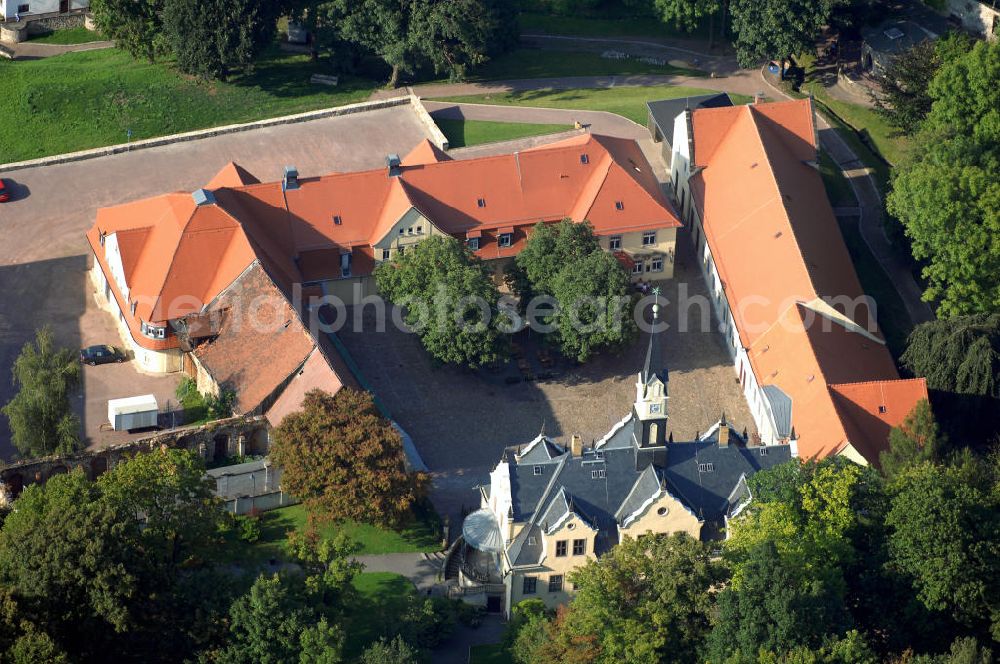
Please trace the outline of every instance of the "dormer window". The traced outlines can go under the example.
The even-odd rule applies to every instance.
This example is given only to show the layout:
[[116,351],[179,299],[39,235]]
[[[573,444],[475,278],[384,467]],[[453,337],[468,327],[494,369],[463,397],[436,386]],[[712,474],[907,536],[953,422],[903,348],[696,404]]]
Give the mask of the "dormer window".
[[333,220],[335,225],[340,226],[338,225],[342,225],[342,217],[339,215],[334,215]]
[[584,153],[580,155],[580,160],[581,164],[589,164],[589,155],[585,153]]
[[624,207],[623,201],[617,201],[616,200],[615,205],[616,210],[621,211],[625,208]]
[[134,316],[136,312],[137,304],[136,300],[131,303],[130,311],[131,309],[131,314]]
[[768,452],[767,448],[762,446],[759,450],[759,455],[762,456],[767,456]]
[[500,233],[498,236],[498,247],[508,247],[512,246],[513,233]]
[[486,206],[486,202],[484,198],[478,198],[477,201],[477,205],[479,208],[483,208]]
[[543,470],[541,466],[537,465],[533,467],[533,473],[535,476],[539,476],[543,474]]
[[472,251],[478,251],[480,248],[480,237],[474,237],[472,238],[468,238],[467,241],[468,248]]
[[878,408],[878,412],[881,414],[886,414],[887,410],[886,406],[882,405],[881,404]]
[[596,470],[592,470],[591,475],[593,479],[602,479],[606,478],[606,469],[598,469]]
[[698,463],[698,469],[699,473],[703,473],[714,472],[714,463]]

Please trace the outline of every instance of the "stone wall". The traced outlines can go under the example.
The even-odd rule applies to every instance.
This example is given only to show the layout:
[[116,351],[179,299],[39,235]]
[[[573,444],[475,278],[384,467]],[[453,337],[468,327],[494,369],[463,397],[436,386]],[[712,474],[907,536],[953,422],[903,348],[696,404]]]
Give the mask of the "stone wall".
[[34,34],[45,33],[53,31],[79,27],[85,25],[85,14],[81,12],[77,13],[65,14],[30,20],[26,22],[28,34]]
[[207,462],[237,455],[267,454],[269,442],[269,426],[263,417],[236,417],[197,426],[183,427],[155,433],[148,437],[101,449],[83,451],[70,455],[17,462],[0,469],[0,506],[17,497],[26,485],[43,482],[53,476],[81,468],[89,478],[95,479],[114,466],[139,454],[160,448],[180,448],[195,451]]

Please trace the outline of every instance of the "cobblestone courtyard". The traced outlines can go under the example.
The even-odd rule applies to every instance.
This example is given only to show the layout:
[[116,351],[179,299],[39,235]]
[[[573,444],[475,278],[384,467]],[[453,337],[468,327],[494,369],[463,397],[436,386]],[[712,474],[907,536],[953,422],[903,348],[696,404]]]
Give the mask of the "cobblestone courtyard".
[[[457,512],[457,505],[471,506],[476,500],[474,486],[488,481],[488,474],[506,446],[530,441],[541,431],[565,443],[572,434],[580,434],[588,442],[602,436],[629,411],[635,395],[634,380],[643,363],[648,342],[646,333],[620,355],[600,355],[582,366],[558,373],[553,379],[508,385],[489,371],[476,372],[448,367],[435,367],[415,336],[398,331],[389,323],[385,332],[375,332],[373,309],[368,308],[364,330],[343,329],[339,334],[374,390],[396,420],[411,436],[435,479],[435,502],[442,513]],[[680,331],[678,305],[679,293],[686,292],[689,297],[707,294],[684,230],[678,242],[675,278],[663,284],[663,295],[669,301],[660,314],[671,326],[661,337],[670,373],[669,427],[676,441],[689,440],[718,420],[723,410],[737,429],[754,427],[721,337],[710,323],[702,329],[700,308],[693,306],[687,332]]]

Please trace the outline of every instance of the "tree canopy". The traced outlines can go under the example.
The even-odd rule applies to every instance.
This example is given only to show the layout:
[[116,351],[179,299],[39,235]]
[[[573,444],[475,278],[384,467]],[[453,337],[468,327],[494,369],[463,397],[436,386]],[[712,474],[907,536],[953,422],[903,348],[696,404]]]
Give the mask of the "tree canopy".
[[872,94],[876,109],[887,121],[905,134],[914,134],[931,109],[932,99],[929,92],[930,84],[942,64],[962,55],[971,47],[972,40],[963,33],[952,33],[939,40],[924,40],[894,57],[884,71],[876,74],[878,90]]
[[969,460],[961,464],[937,465],[927,462],[906,470],[893,480],[891,508],[886,517],[890,532],[891,565],[912,579],[919,600],[929,609],[949,612],[956,620],[973,627],[985,625],[995,636],[1000,634],[1000,600],[995,592],[1000,586],[1000,570],[995,563],[1000,557],[1000,494],[993,474],[983,474],[979,461]]
[[[575,661],[630,662],[697,662],[699,650],[710,628],[711,601],[709,590],[721,577],[720,570],[711,562],[708,547],[684,534],[678,533],[670,536],[645,536],[637,540],[627,538],[598,560],[589,562],[569,575],[577,593],[572,602],[545,631],[521,626],[525,633],[520,637],[522,657],[534,663]],[[522,623],[538,619],[539,613],[528,608],[530,615],[521,619]]]
[[79,446],[80,421],[73,411],[70,402],[70,395],[78,385],[81,377],[81,368],[75,353],[69,349],[56,347],[50,327],[37,330],[35,340],[24,345],[12,368],[13,380],[19,391],[1,410],[8,419],[14,445],[21,455],[28,458],[44,456],[56,453],[65,454],[75,451]]
[[396,305],[405,307],[405,321],[420,337],[425,348],[438,362],[474,367],[494,363],[501,359],[508,340],[501,328],[508,320],[499,311],[500,295],[489,268],[460,242],[450,237],[432,236],[381,264],[375,269],[375,279],[380,293]]
[[889,477],[894,477],[909,467],[925,461],[937,461],[941,455],[944,437],[939,432],[938,426],[927,400],[921,400],[900,426],[891,428],[889,439],[889,448],[880,454],[879,461],[883,474]]
[[227,78],[232,71],[249,71],[259,56],[274,40],[281,3],[270,0],[163,0],[163,35],[173,54],[178,68],[183,72],[207,78]]
[[19,638],[27,639],[18,646],[36,652],[66,653],[73,661],[106,661],[110,653],[123,660],[158,662],[175,661],[178,653],[191,653],[214,634],[225,611],[231,575],[217,572],[211,565],[219,561],[219,529],[227,517],[221,506],[193,484],[201,483],[205,468],[193,453],[154,451],[118,465],[98,482],[89,481],[80,470],[55,476],[45,483],[26,486],[0,530],[0,587],[7,587],[18,606]]
[[601,349],[622,347],[634,338],[637,332],[630,305],[629,276],[613,256],[602,250],[589,222],[576,223],[568,218],[556,224],[540,223],[536,225],[525,246],[515,259],[516,268],[510,279],[522,298],[522,305],[539,295],[553,297],[556,307],[542,322],[553,325],[555,342],[563,354],[582,362]]
[[926,377],[929,388],[953,393],[1000,398],[1000,313],[986,313],[925,322],[915,327],[908,339],[907,346],[900,359],[902,364],[915,375]]
[[843,2],[841,0],[730,0],[729,8],[732,18],[732,29],[735,36],[734,43],[739,64],[744,67],[753,67],[768,59],[785,59],[795,54],[812,50],[814,41],[821,28],[829,22],[833,8]]
[[965,54],[943,65],[928,86],[932,106],[917,135],[912,157],[896,170],[887,202],[889,211],[900,219],[911,242],[914,257],[924,262],[923,275],[929,283],[923,298],[937,303],[937,314],[943,318],[976,313],[992,313],[1000,308],[1000,249],[994,239],[1000,234],[1000,85],[1000,43],[982,41]]
[[378,524],[395,524],[409,516],[414,504],[425,495],[427,479],[423,474],[407,472],[404,463],[405,454],[399,432],[377,410],[370,394],[349,388],[343,388],[332,396],[317,390],[307,393],[301,410],[287,415],[274,431],[270,459],[282,469],[282,482],[284,489],[304,502],[313,512],[334,520],[349,519]]

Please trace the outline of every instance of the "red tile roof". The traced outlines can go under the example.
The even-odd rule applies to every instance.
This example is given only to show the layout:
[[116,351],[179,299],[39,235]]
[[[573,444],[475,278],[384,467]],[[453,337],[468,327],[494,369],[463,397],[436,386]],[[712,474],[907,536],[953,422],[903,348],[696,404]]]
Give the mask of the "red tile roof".
[[870,410],[853,400],[861,398],[856,390],[834,391],[833,385],[876,380],[893,399],[893,410],[908,413],[920,398],[926,398],[926,385],[899,380],[895,364],[871,315],[818,173],[813,111],[809,100],[793,101],[692,111],[693,163],[700,168],[690,179],[692,194],[741,339],[760,385],[774,384],[791,397],[800,456],[821,457],[840,451],[849,443],[870,462],[877,463],[878,452],[886,446],[888,428],[883,419],[857,416],[857,412]]
[[[443,231],[463,238],[470,228],[490,232],[503,227],[517,227],[512,248],[484,247],[479,252],[484,259],[512,256],[522,247],[527,228],[540,221],[554,221],[567,217],[590,220],[599,234],[680,226],[675,213],[663,195],[651,168],[634,141],[589,135],[582,135],[515,154],[456,161],[428,143],[418,145],[403,161],[399,177],[390,177],[386,169],[299,178],[299,187],[284,191],[281,182],[261,183],[237,165],[229,163],[211,180],[215,202],[197,206],[189,193],[174,193],[100,210],[87,237],[105,273],[110,275],[100,240],[102,234],[118,233],[130,301],[138,301],[135,317],[156,324],[200,310],[234,280],[256,258],[286,293],[296,281],[340,278],[339,251],[352,250],[352,275],[368,274],[374,265],[372,245],[380,241],[405,212],[415,207]],[[161,346],[136,334],[137,342],[149,348]],[[129,302],[123,302],[123,310],[128,318]]]

